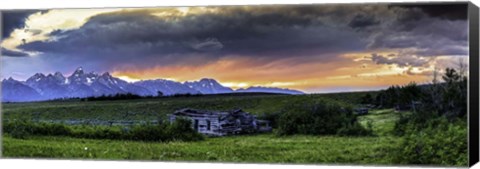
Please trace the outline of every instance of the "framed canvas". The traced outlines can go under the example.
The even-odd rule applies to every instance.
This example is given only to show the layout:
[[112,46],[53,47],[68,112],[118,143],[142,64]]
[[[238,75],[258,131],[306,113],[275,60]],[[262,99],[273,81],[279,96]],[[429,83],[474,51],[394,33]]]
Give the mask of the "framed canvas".
[[20,159],[116,160],[160,162],[243,163],[269,164],[468,167],[478,162],[479,62],[479,8],[470,2],[422,2],[418,3],[380,3],[232,5],[96,8],[63,8],[16,10],[1,10],[1,132],[1,158]]

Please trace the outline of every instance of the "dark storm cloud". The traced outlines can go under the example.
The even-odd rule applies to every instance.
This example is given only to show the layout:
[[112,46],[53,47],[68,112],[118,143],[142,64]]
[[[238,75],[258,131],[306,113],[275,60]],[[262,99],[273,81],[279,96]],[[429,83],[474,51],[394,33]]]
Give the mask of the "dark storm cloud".
[[356,15],[353,19],[349,24],[352,28],[362,28],[374,25],[379,24],[379,21],[375,20],[376,19],[372,16],[368,16],[360,14],[361,15]]
[[1,56],[14,57],[25,57],[30,55],[27,53],[15,51],[9,50],[2,47],[0,51],[1,51]]
[[466,3],[460,2],[462,3],[449,3],[427,4],[421,4],[399,5],[391,5],[393,6],[405,8],[416,8],[421,10],[429,16],[431,17],[435,17],[443,19],[456,20],[466,20],[468,17],[468,4]]
[[[419,57],[429,57],[445,55],[468,55],[468,22],[460,17],[451,20],[450,17],[425,12],[425,8],[419,8],[418,6],[400,7],[398,6],[394,7],[390,6],[390,10],[395,13],[394,18],[380,30],[376,31],[368,47],[371,49],[391,49],[396,50],[402,53],[399,57],[406,55],[411,55]],[[447,12],[457,13],[461,11],[456,5],[453,9],[447,7],[449,5],[440,5],[446,7],[444,12],[449,13]],[[440,9],[436,5],[432,5],[432,9]],[[416,58],[407,57],[403,59],[416,59]]]
[[24,28],[25,24],[25,22],[30,15],[39,12],[44,12],[46,11],[36,10],[14,10],[10,11],[2,11],[2,38],[8,38],[13,30],[17,28]]
[[[21,45],[19,48],[29,51],[36,51],[69,57],[78,56],[87,59],[104,59],[114,62],[118,61],[123,63],[127,60],[132,61],[127,63],[141,62],[156,65],[183,62],[194,57],[202,57],[204,63],[225,56],[262,57],[276,59],[291,57],[317,57],[321,54],[336,53],[363,50],[366,44],[357,33],[344,26],[344,29],[338,29],[338,25],[322,22],[317,14],[322,11],[318,7],[286,8],[272,8],[271,12],[267,11],[247,9],[238,7],[221,8],[219,13],[208,13],[197,15],[188,15],[184,17],[159,17],[151,14],[160,11],[127,11],[104,14],[91,17],[88,22],[78,29],[65,31],[59,30],[52,32],[51,36],[57,37],[55,41],[38,41]],[[324,57],[324,61],[335,59],[331,57]],[[331,12],[340,13],[334,10]]]
[[[309,62],[313,56],[318,61],[326,62],[341,59],[337,54],[362,51],[366,49],[375,50],[391,49],[399,51],[396,60],[376,55],[374,62],[381,64],[396,64],[402,66],[424,66],[427,59],[421,58],[440,55],[468,55],[467,42],[468,33],[467,21],[459,17],[438,14],[431,9],[423,7],[414,7],[379,5],[337,5],[307,6],[300,6],[207,7],[213,11],[183,16],[180,11],[173,8],[131,10],[101,14],[91,17],[81,28],[70,30],[59,30],[49,33],[53,40],[30,42],[17,47],[27,51],[35,51],[75,63],[92,62],[99,66],[138,65],[142,67],[175,64],[201,64],[217,60],[225,56],[259,58],[264,62],[295,57],[297,61]],[[169,14],[166,16],[154,16],[157,14]],[[193,7],[193,11],[201,9]]]

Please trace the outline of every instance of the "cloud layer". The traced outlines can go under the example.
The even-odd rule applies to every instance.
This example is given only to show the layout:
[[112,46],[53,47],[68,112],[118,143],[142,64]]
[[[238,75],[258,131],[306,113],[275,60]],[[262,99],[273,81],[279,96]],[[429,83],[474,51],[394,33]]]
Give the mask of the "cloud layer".
[[2,11],[2,38],[8,38],[15,28],[16,29],[21,29],[25,27],[25,22],[28,18],[28,16],[34,13],[40,12],[44,12],[46,11],[32,10],[18,10],[14,11]]
[[[131,72],[136,72],[137,78],[151,77],[146,72],[165,70],[174,72],[175,68],[182,68],[201,72],[213,64],[220,63],[255,68],[259,74],[262,70],[280,71],[284,67],[295,67],[299,69],[319,64],[330,69],[318,68],[318,71],[326,71],[323,76],[330,74],[340,77],[363,77],[355,74],[339,71],[345,69],[356,71],[352,67],[371,71],[370,75],[395,65],[398,71],[408,75],[431,68],[438,57],[464,57],[468,56],[466,5],[441,4],[437,5],[391,5],[385,4],[353,5],[301,5],[279,6],[234,6],[212,7],[168,8],[77,10],[52,10],[41,13],[23,13],[20,18],[10,17],[8,29],[4,34],[10,34],[3,42],[2,55],[14,57],[27,56],[27,52],[51,67],[62,65],[58,69],[62,71],[68,71],[77,66],[83,66],[87,69],[98,71],[113,71],[134,76]],[[6,72],[13,72],[19,68],[12,65],[6,67]],[[41,19],[52,22],[49,27],[39,23]],[[255,72],[245,71],[245,76],[254,76]],[[281,75],[272,75],[272,79],[282,80]],[[306,73],[315,77],[318,73]],[[352,66],[346,69],[344,65]],[[346,55],[357,56],[353,58]]]
[[7,49],[6,49],[2,47],[0,51],[1,51],[2,56],[13,57],[25,57],[30,55],[27,53],[26,53],[19,51],[15,51]]
[[[61,57],[65,55],[78,55],[86,60],[97,59],[104,59],[122,64],[126,62],[139,64],[164,65],[184,63],[200,64],[196,58],[201,57],[205,63],[227,56],[258,57],[277,59],[292,57],[311,57],[321,54],[354,51],[364,49],[365,44],[356,32],[345,29],[338,29],[335,24],[323,21],[317,16],[311,16],[322,9],[313,7],[290,7],[286,8],[274,7],[253,8],[233,7],[225,7],[223,8],[214,8],[214,13],[208,10],[194,9],[193,10],[203,11],[199,14],[188,14],[184,16],[156,16],[155,14],[165,12],[166,9],[136,10],[123,11],[103,14],[91,17],[85,24],[78,29],[64,31],[60,30],[51,33],[50,37],[56,37],[51,41],[37,41],[24,44],[19,46],[21,50],[42,52]],[[267,10],[263,8],[273,8],[272,12],[259,12]],[[311,13],[302,10],[311,10]],[[324,58],[329,61],[332,58]]]

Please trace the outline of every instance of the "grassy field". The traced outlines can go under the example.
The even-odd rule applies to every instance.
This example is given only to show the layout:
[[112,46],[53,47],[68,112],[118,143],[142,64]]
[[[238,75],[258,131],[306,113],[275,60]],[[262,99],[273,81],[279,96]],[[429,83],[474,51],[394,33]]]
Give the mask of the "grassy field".
[[264,135],[243,136],[216,138],[210,138],[204,141],[196,142],[186,142],[152,143],[128,141],[97,140],[87,139],[77,139],[61,137],[37,137],[25,140],[5,137],[3,144],[4,148],[3,157],[41,158],[76,158],[120,160],[124,159],[133,160],[193,161],[228,162],[278,163],[325,163],[378,164],[393,164],[389,158],[387,148],[396,145],[397,141],[394,137],[360,137],[356,138],[348,137],[324,136],[299,136],[279,137],[269,134]]
[[[370,111],[369,115],[359,116],[358,119],[362,125],[367,126],[368,126],[368,123],[371,123],[373,131],[378,135],[381,136],[385,136],[392,135],[392,130],[394,129],[395,123],[399,118],[399,117],[393,109],[381,109],[383,110],[378,110]],[[401,112],[404,113],[404,114],[409,112]]]
[[[389,164],[393,164],[390,149],[399,145],[399,138],[392,135],[391,131],[398,117],[393,110],[389,109],[373,110],[370,114],[357,118],[363,126],[371,126],[376,136],[360,137],[318,136],[295,135],[282,137],[272,134],[249,135],[209,138],[203,141],[191,142],[181,142],[177,141],[165,143],[117,140],[86,139],[54,136],[32,136],[26,139],[16,139],[4,133],[3,138],[2,157],[19,158],[68,158],[116,160],[147,160],[182,161],[237,162],[268,163],[294,163]],[[89,119],[108,120],[139,120],[156,119],[172,112],[177,109],[186,107],[216,110],[228,110],[236,108],[242,108],[247,111],[259,115],[278,112],[282,106],[296,99],[306,99],[327,98],[337,100],[342,100],[346,106],[355,105],[363,93],[348,93],[333,95],[310,95],[296,96],[274,95],[234,96],[212,96],[148,99],[122,101],[68,102],[7,103],[3,105],[3,118],[7,120],[21,118],[47,120]]]
[[366,125],[370,122],[377,136],[361,137],[317,136],[305,136],[301,135],[280,137],[270,134],[236,136],[213,138],[208,138],[204,141],[194,142],[176,142],[162,143],[131,141],[80,139],[64,137],[54,137],[38,136],[27,139],[15,139],[4,135],[3,144],[3,157],[38,158],[98,159],[111,160],[147,160],[180,161],[237,162],[270,163],[317,163],[332,164],[336,163],[347,164],[393,164],[389,149],[398,146],[399,138],[389,134],[397,117],[394,110],[386,110],[376,110],[369,114],[359,118],[361,124]]
[[83,119],[110,120],[140,120],[164,118],[166,114],[172,113],[176,110],[187,107],[192,108],[216,110],[230,110],[240,108],[248,112],[259,115],[266,113],[273,113],[278,112],[283,105],[297,99],[308,98],[312,99],[321,98],[329,98],[335,100],[341,100],[346,104],[354,104],[360,100],[359,98],[363,96],[363,93],[344,93],[342,94],[318,94],[294,96],[288,95],[270,95],[266,94],[233,96],[229,95],[217,95],[193,97],[181,97],[131,100],[109,101],[90,101],[86,102],[74,101],[60,101],[44,102],[22,103],[2,103],[2,109],[3,119],[15,119],[22,118],[44,120],[67,120],[74,119],[78,120]]

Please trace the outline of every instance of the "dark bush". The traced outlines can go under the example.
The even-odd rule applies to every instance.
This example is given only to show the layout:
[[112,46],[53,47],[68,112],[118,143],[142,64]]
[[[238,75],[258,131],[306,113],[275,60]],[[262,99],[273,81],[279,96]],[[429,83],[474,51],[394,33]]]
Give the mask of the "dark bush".
[[63,124],[49,123],[35,123],[30,121],[22,120],[14,121],[3,124],[3,132],[8,134],[15,138],[23,139],[32,136],[66,136],[78,138],[99,139],[126,140],[163,142],[170,141],[195,141],[202,140],[203,136],[191,128],[191,124],[190,120],[180,119],[172,123],[162,123],[154,125],[147,124],[132,126],[127,129],[117,126],[110,127],[104,126],[90,126],[86,125],[80,126],[71,126]]
[[363,135],[369,133],[365,128],[358,124],[356,117],[352,112],[352,108],[342,103],[334,101],[321,99],[320,100],[307,99],[303,100],[299,100],[290,104],[283,108],[281,115],[278,122],[278,128],[277,135],[284,135],[305,134],[310,135],[332,135],[340,133],[344,135],[349,135],[355,132],[359,132],[352,135]]
[[402,136],[402,141],[399,147],[390,151],[395,152],[395,159],[397,163],[412,164],[445,165],[466,166],[468,161],[467,126],[466,120],[467,106],[467,77],[460,72],[453,69],[447,68],[443,77],[444,83],[435,82],[430,85],[419,87],[413,85],[402,87],[397,90],[402,97],[404,103],[409,101],[418,100],[421,104],[413,109],[409,113],[401,115],[394,128],[394,133],[398,136]]
[[94,126],[82,126],[80,127],[76,126],[70,128],[74,128],[69,136],[80,138],[99,139],[114,139],[114,140],[118,139],[118,140],[126,138],[124,133],[122,133],[118,127],[114,127]]
[[128,139],[133,140],[154,141],[156,141],[163,142],[172,140],[170,135],[167,135],[167,126],[163,124],[154,125],[144,124],[145,125],[134,126],[129,132]]
[[30,121],[26,120],[15,120],[17,121],[10,122],[6,122],[3,126],[3,132],[8,133],[13,137],[16,138],[21,138],[23,139],[33,135],[40,135],[61,136],[66,136],[71,134],[71,129],[62,124],[40,123],[34,123]]
[[27,123],[27,121],[21,120],[19,121],[11,122],[7,122],[3,124],[3,132],[6,133],[10,134],[12,137],[17,138],[23,139],[28,137],[32,135],[32,130],[31,132],[32,127],[31,123]]
[[412,124],[407,124],[406,134],[403,138],[401,144],[395,152],[397,163],[409,164],[444,165],[466,166],[468,162],[468,143],[466,122],[460,121],[450,122],[444,117],[433,119],[426,128],[422,129],[415,128]]
[[171,139],[175,140],[192,141],[202,140],[203,139],[203,135],[194,130],[191,126],[192,125],[190,120],[186,119],[178,118],[172,124],[168,126],[167,131],[167,135],[171,136]]
[[399,113],[399,120],[395,122],[394,130],[393,131],[396,136],[403,136],[409,134],[408,132],[417,131],[427,128],[428,126],[435,125],[441,125],[439,120],[435,120],[446,116],[440,116],[434,112],[426,110],[419,110],[414,113],[410,114],[405,114]]
[[36,126],[32,128],[32,134],[38,135],[42,135],[61,136],[66,136],[71,134],[71,129],[67,127],[68,126],[62,124],[46,123],[40,123],[38,124],[33,124],[36,125]]
[[278,126],[278,121],[280,117],[281,113],[277,112],[273,112],[275,113],[266,113],[262,115],[259,116],[258,119],[265,120],[269,121],[269,125],[273,128],[277,128]]

